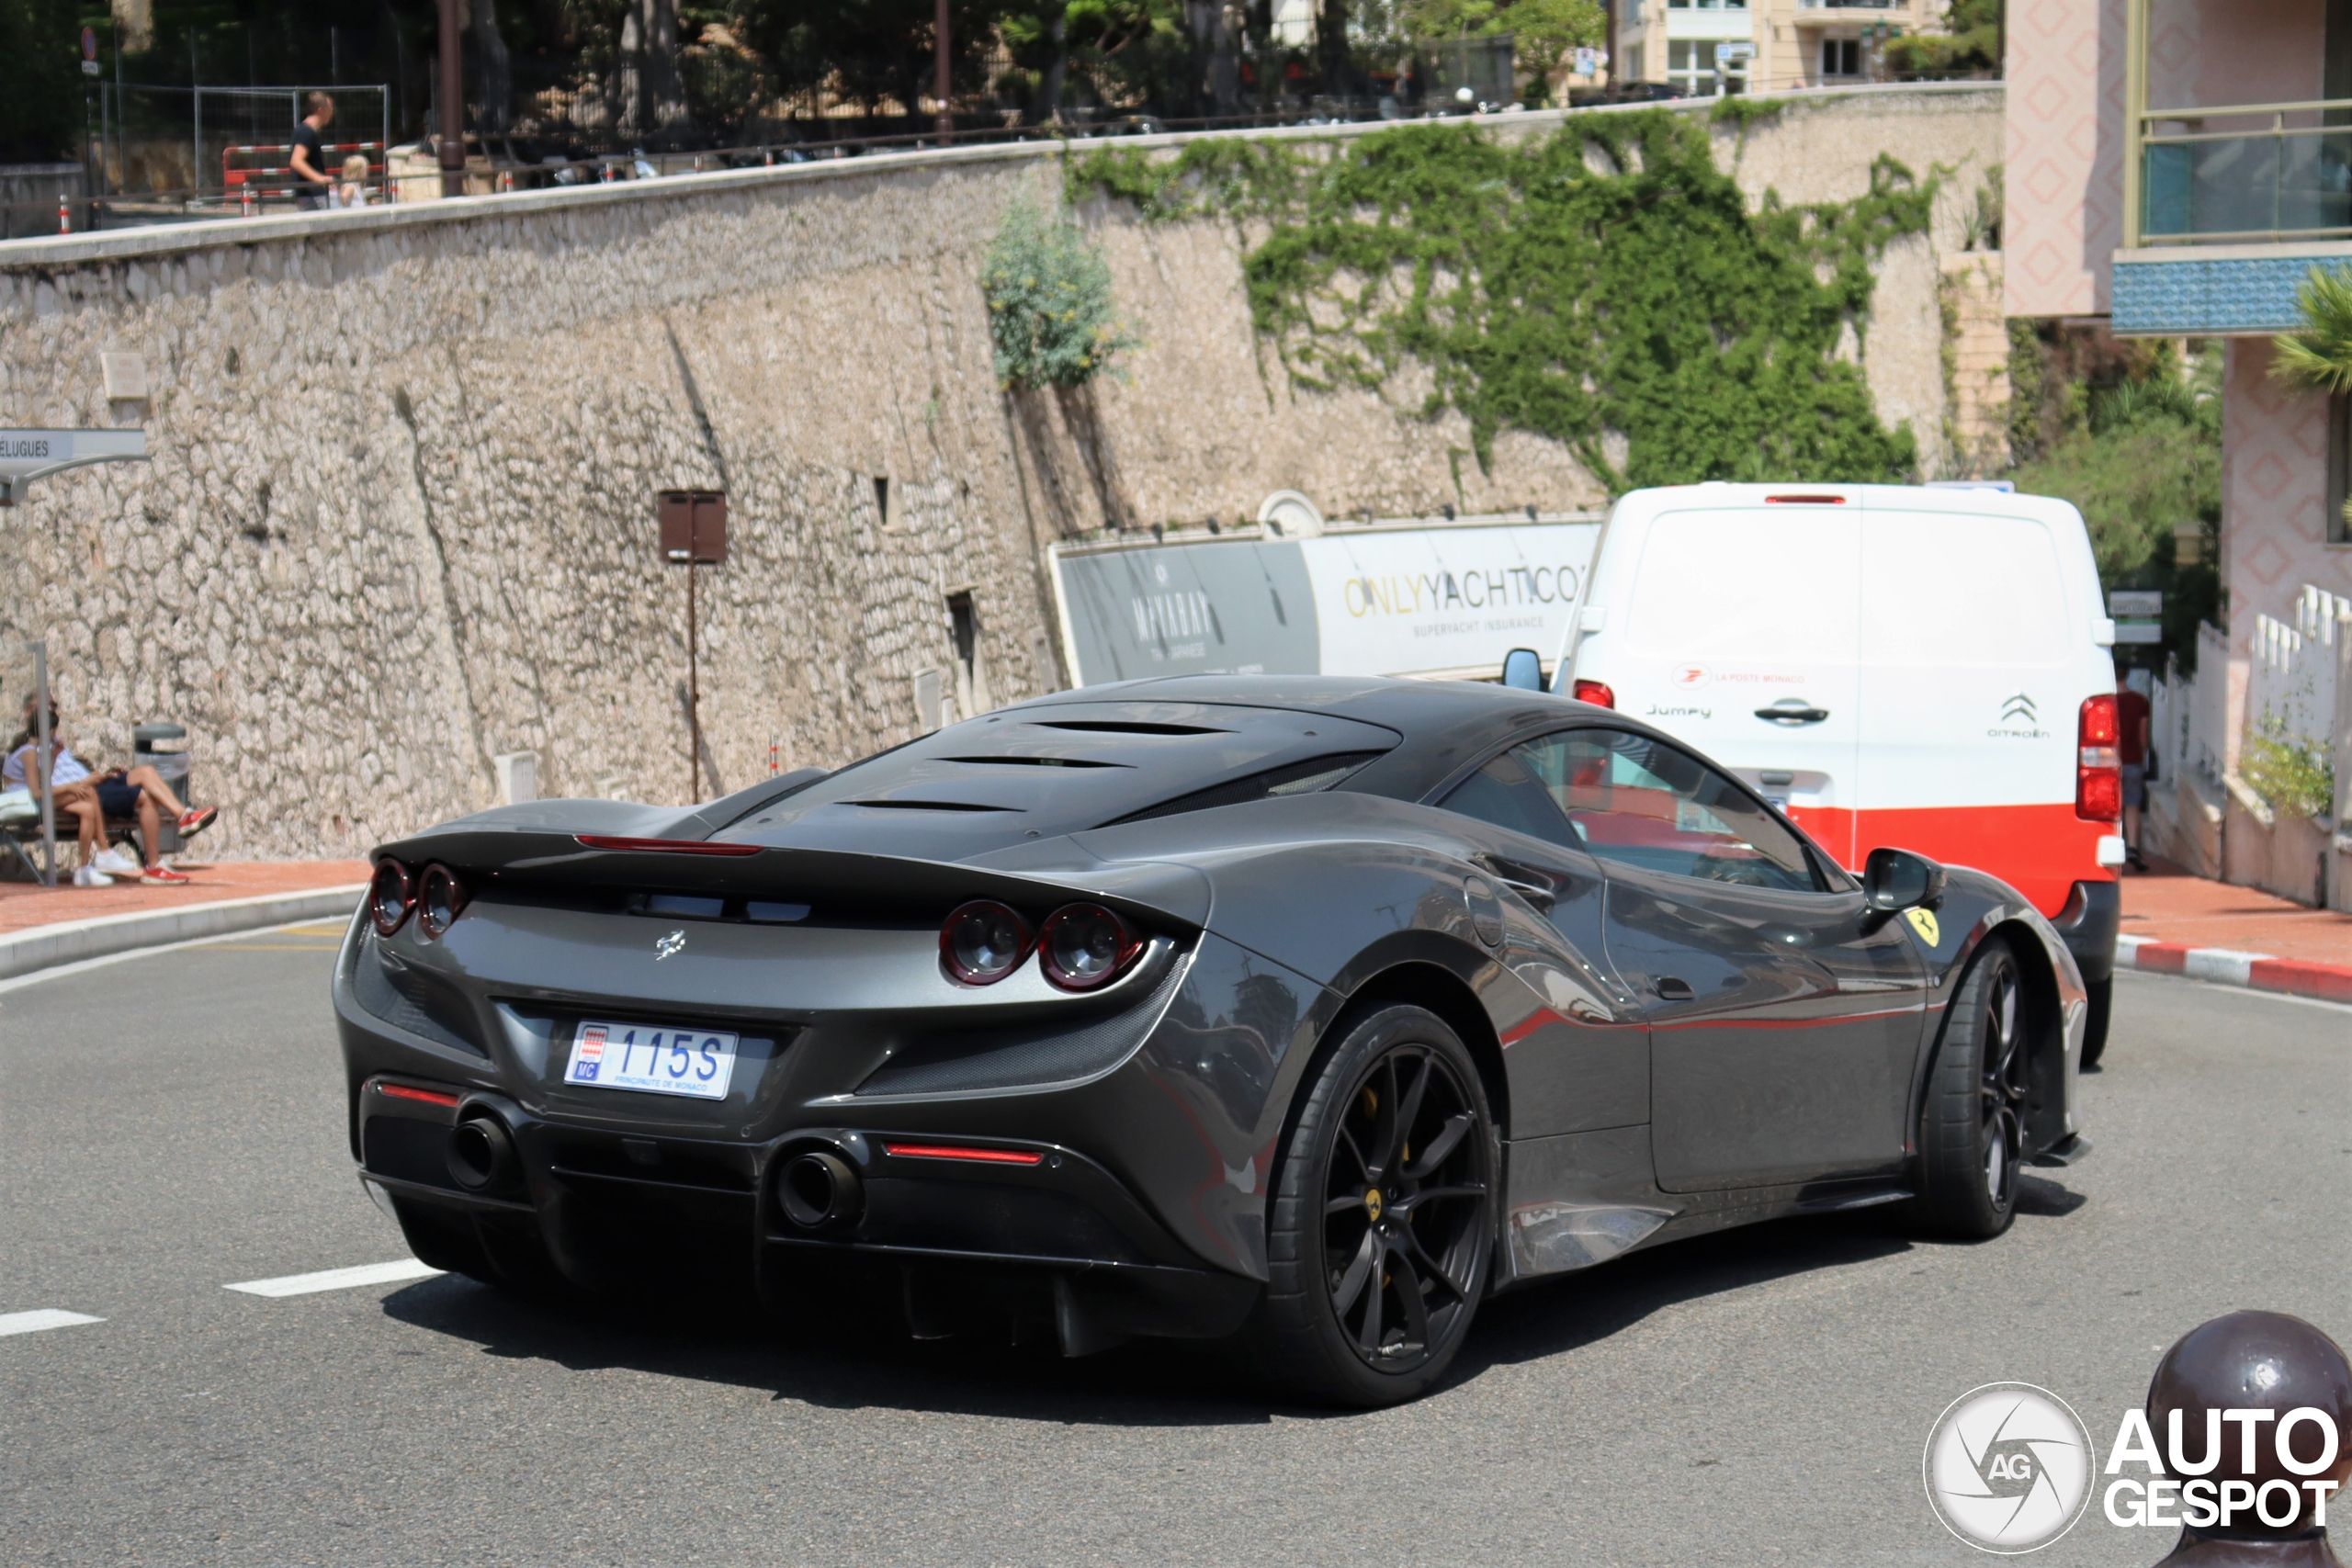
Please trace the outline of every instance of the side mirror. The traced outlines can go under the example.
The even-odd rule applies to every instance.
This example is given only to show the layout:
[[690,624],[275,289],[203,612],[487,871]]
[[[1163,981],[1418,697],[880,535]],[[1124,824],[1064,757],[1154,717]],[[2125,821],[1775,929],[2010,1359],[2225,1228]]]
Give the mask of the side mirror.
[[1540,692],[1545,689],[1540,658],[1535,650],[1525,649],[1515,649],[1506,653],[1501,671],[1501,684],[1510,688]]
[[1946,885],[1946,873],[1941,864],[1910,852],[1882,847],[1869,852],[1862,880],[1865,903],[1873,911],[1890,914],[1917,907],[1931,907],[1941,901]]

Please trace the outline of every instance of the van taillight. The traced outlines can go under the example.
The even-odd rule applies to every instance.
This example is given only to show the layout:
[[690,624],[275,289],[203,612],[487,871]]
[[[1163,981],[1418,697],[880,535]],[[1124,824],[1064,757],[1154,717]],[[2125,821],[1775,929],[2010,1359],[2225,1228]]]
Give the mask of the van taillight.
[[2078,715],[2077,816],[2083,819],[2115,822],[2121,815],[2121,788],[2119,742],[2120,729],[2117,696],[2110,692],[2087,697],[2082,704]]
[[1765,497],[1766,504],[1844,504],[1846,497],[1836,494],[1775,494]]
[[1572,695],[1574,700],[1613,709],[1615,705],[1613,691],[1607,683],[1577,678],[1572,683]]

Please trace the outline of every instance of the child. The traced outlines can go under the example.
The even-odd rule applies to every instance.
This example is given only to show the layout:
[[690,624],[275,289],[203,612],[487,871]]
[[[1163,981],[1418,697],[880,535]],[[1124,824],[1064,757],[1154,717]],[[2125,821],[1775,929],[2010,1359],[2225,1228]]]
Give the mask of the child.
[[370,168],[364,154],[353,153],[344,161],[341,170],[341,180],[335,189],[334,205],[344,209],[368,206],[367,178]]

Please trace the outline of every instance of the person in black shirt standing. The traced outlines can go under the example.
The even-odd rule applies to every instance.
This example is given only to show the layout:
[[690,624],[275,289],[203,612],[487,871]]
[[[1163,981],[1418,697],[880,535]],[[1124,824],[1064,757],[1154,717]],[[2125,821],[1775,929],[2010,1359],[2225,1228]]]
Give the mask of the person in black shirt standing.
[[333,186],[322,134],[334,118],[335,106],[330,95],[313,90],[305,97],[306,115],[294,130],[289,168],[295,178],[297,208],[305,211],[327,208]]

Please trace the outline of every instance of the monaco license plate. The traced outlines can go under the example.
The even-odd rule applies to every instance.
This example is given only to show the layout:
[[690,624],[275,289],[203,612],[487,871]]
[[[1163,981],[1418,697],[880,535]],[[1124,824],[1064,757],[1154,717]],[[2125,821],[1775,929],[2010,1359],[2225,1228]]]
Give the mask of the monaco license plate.
[[727,1095],[739,1038],[732,1032],[590,1020],[578,1024],[563,1078],[567,1084],[718,1100]]

